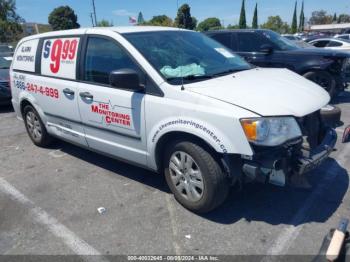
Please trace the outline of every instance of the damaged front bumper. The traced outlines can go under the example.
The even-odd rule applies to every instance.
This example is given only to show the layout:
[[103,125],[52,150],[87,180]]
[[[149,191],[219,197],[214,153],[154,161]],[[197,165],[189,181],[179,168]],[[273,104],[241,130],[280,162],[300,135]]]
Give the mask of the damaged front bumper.
[[324,162],[334,149],[337,139],[337,135],[334,129],[330,128],[326,128],[322,130],[321,135],[320,142],[317,147],[310,149],[305,148],[302,138],[289,142],[281,146],[272,148],[255,147],[254,150],[255,153],[251,159],[244,158],[242,165],[242,171],[245,180],[269,183],[280,186],[285,186],[287,182],[292,175],[303,175],[311,171],[319,166]]

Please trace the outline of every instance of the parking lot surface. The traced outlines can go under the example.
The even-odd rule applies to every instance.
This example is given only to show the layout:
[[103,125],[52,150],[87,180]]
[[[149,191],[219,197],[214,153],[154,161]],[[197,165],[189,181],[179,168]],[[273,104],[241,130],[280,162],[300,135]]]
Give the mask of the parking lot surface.
[[[246,184],[242,191],[233,190],[224,205],[210,214],[200,216],[188,211],[178,204],[170,193],[163,177],[143,169],[108,158],[60,141],[45,149],[34,146],[25,131],[23,123],[15,118],[11,108],[1,108],[0,115],[0,254],[10,255],[27,254],[45,255],[86,254],[121,255],[133,254],[178,254],[247,255],[292,254],[313,255],[317,254],[324,237],[331,228],[337,225],[341,217],[350,217],[349,171],[350,167],[350,144],[341,144],[341,136],[344,129],[350,122],[350,89],[339,96],[336,103],[342,110],[342,119],[344,125],[336,128],[339,136],[337,149],[326,163],[310,174],[310,180],[314,188],[309,191],[302,191],[290,188],[279,188],[271,185],[253,184]],[[106,210],[102,215],[96,210],[103,206]]]

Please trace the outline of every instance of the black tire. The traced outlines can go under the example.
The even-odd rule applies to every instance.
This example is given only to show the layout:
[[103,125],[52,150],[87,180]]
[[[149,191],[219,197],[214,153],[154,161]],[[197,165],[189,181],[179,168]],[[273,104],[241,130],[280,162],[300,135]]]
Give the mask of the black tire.
[[[26,129],[28,134],[30,138],[34,144],[40,147],[45,147],[52,143],[53,139],[48,133],[45,126],[42,121],[37,111],[30,105],[26,105],[23,111],[23,117]],[[39,133],[33,131],[33,128],[34,124],[30,122],[29,118],[31,117],[29,116],[33,116],[35,120],[35,125],[38,129],[39,130],[40,128],[40,136],[36,134],[38,134]]]
[[325,71],[312,71],[305,73],[303,76],[309,80],[319,85],[326,90],[329,94],[331,98],[334,98],[337,94],[337,83],[335,78],[329,73]]
[[[206,213],[216,208],[224,202],[228,194],[230,185],[227,177],[218,163],[208,151],[199,145],[188,141],[176,141],[167,147],[164,157],[164,171],[167,183],[174,195],[177,201],[186,208],[197,213]],[[179,192],[174,183],[171,176],[173,176],[169,167],[172,156],[179,152],[183,152],[189,155],[198,167],[199,172],[201,175],[203,184],[203,188],[200,199],[196,201],[192,201],[186,198],[184,194]]]
[[335,127],[339,125],[340,122],[341,124],[341,109],[337,107],[332,105],[329,105],[321,109],[321,118],[323,122],[325,125]]

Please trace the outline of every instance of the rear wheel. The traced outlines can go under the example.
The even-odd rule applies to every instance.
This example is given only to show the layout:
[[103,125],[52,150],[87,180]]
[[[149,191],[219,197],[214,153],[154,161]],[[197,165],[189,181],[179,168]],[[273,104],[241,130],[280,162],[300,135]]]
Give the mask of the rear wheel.
[[23,111],[23,115],[26,129],[29,136],[34,144],[38,146],[43,147],[47,146],[51,143],[53,139],[52,138],[47,132],[45,126],[40,118],[39,114],[37,112],[31,105],[26,105]]
[[209,212],[219,206],[227,197],[229,190],[229,181],[218,163],[208,151],[199,145],[185,141],[177,141],[170,145],[166,151],[164,158],[164,162],[166,181],[178,202],[179,202],[186,208],[194,212],[203,213]]
[[308,72],[303,76],[306,78],[313,82],[314,82],[322,87],[328,92],[332,99],[333,98],[336,96],[337,92],[337,84],[335,78],[329,73],[325,71],[310,71],[312,72]]

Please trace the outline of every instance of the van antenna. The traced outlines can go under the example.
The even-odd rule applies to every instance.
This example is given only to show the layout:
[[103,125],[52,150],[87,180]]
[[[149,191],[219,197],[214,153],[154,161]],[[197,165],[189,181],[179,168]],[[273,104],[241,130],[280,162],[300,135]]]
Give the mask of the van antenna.
[[[180,67],[181,83],[181,90],[184,91],[185,89],[184,85],[184,81],[182,73],[182,66],[180,63]],[[179,10],[179,0],[177,0],[177,13]],[[182,60],[182,54],[180,54],[180,60],[182,63],[183,58]],[[180,32],[180,28],[178,28],[179,33]],[[185,19],[184,16],[183,19]],[[179,39],[180,41],[180,38]]]

